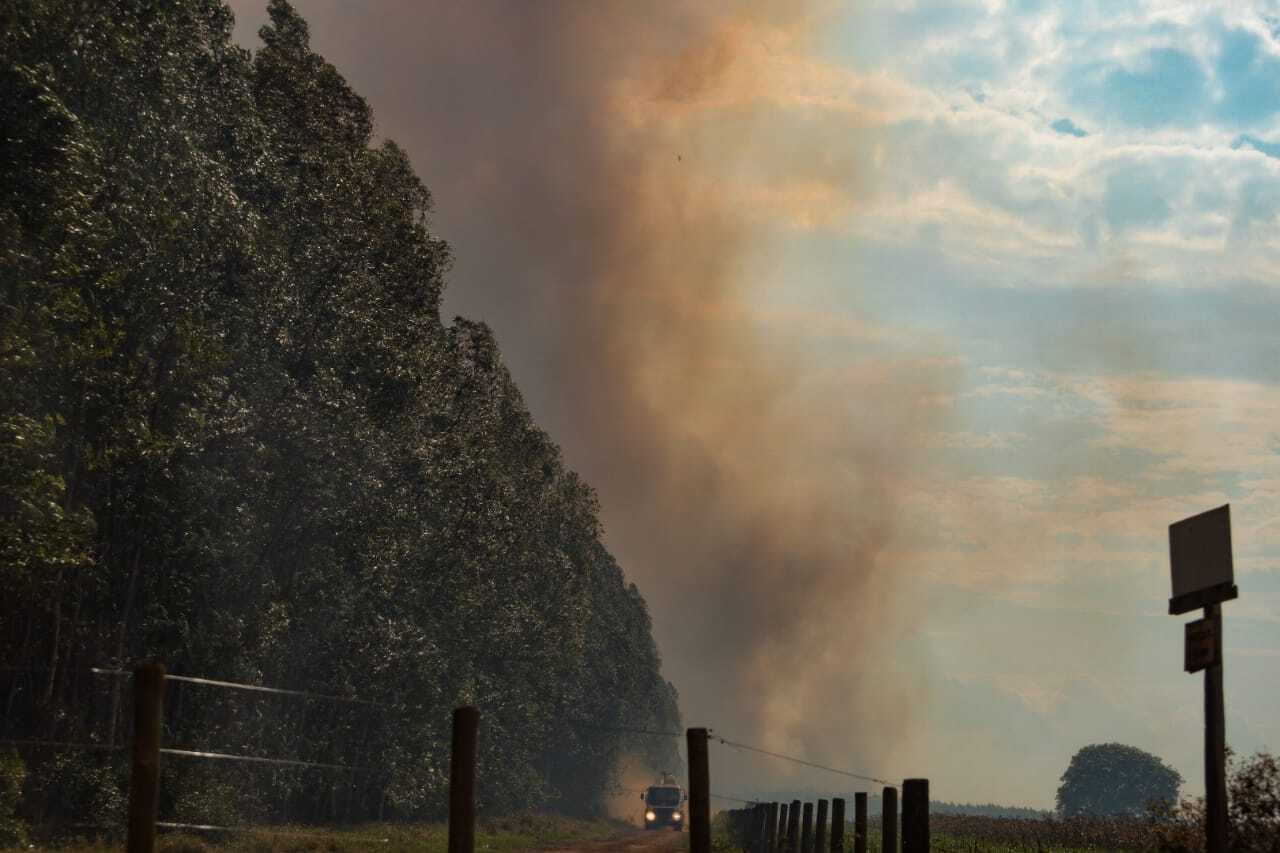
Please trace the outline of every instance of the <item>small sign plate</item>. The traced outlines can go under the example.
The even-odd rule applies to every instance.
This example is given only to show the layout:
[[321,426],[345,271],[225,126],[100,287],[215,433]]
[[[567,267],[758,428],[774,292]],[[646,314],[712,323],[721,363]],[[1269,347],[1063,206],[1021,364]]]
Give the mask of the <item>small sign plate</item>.
[[1169,525],[1169,532],[1172,596],[1169,603],[1169,613],[1178,614],[1237,598],[1238,592],[1234,584],[1229,504]]
[[1219,662],[1219,645],[1217,640],[1218,634],[1216,620],[1202,619],[1185,624],[1184,670],[1189,673],[1198,672]]

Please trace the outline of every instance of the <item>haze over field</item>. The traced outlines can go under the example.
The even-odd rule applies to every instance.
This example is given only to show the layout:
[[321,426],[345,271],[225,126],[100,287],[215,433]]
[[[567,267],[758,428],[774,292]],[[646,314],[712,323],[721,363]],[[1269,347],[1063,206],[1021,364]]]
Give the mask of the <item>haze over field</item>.
[[[1280,46],[1271,3],[1224,13],[1180,3],[1076,3],[1071,13],[1029,2],[825,5],[782,13],[762,3],[709,13],[707,4],[438,4],[299,0],[316,48],[371,102],[380,133],[401,143],[436,199],[435,228],[455,249],[445,309],[490,322],[534,413],[601,496],[609,546],[650,603],[667,674],[680,690],[685,720],[755,744],[889,777],[929,774],[939,798],[1048,806],[1070,755],[1084,743],[1123,740],[1168,758],[1198,790],[1199,681],[1180,674],[1181,622],[1165,615],[1168,522],[1231,501],[1241,599],[1227,606],[1228,740],[1241,751],[1279,745],[1274,666],[1279,653],[1280,347],[1274,335],[1280,199]],[[837,781],[716,748],[711,759],[727,778],[834,786]],[[260,0],[235,0],[239,38],[251,47],[264,16]]]

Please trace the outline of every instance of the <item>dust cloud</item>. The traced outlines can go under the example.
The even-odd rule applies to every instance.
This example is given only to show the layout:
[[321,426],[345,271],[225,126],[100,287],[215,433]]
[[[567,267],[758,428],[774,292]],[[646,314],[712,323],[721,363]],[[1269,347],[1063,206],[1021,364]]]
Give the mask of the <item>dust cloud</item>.
[[610,817],[628,822],[638,826],[643,826],[643,815],[645,806],[641,799],[641,792],[660,781],[659,774],[652,769],[645,757],[629,753],[623,755],[617,768],[618,788],[607,800],[607,812]]
[[[379,2],[375,7],[330,0],[295,4],[311,24],[313,43],[372,104],[380,132],[404,145],[437,201],[436,228],[456,249],[446,308],[490,323],[536,417],[563,447],[567,461],[600,493],[609,546],[649,602],[667,675],[679,689],[685,721],[746,742],[876,774],[893,773],[894,745],[909,741],[914,727],[906,708],[922,689],[923,675],[899,662],[894,650],[923,615],[903,616],[890,552],[903,550],[902,490],[940,418],[952,376],[946,360],[912,345],[890,352],[874,341],[874,320],[845,329],[834,315],[788,303],[788,281],[770,254],[778,232],[815,227],[856,206],[870,159],[862,140],[872,120],[840,76],[811,55],[823,13],[794,4]],[[792,784],[794,768],[715,746],[722,789]],[[245,43],[263,19],[260,0],[235,0]],[[830,779],[834,791],[858,786]]]

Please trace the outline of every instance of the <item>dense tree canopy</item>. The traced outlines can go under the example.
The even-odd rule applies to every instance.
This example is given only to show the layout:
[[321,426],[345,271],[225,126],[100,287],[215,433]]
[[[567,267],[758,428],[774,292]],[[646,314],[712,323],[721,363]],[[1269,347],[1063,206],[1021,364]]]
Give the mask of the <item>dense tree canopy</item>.
[[1137,748],[1116,743],[1085,746],[1076,752],[1063,776],[1057,794],[1057,808],[1064,817],[1080,815],[1143,814],[1153,805],[1168,805],[1176,802],[1182,777],[1157,757]]
[[[557,446],[533,423],[485,325],[438,317],[450,250],[429,228],[430,196],[395,143],[373,144],[370,108],[309,45],[306,23],[282,0],[272,0],[262,48],[252,55],[231,42],[232,14],[219,0],[8,0],[0,9],[0,569],[5,737],[119,744],[127,727],[128,689],[111,671],[152,657],[183,673],[373,699],[376,705],[274,700],[189,684],[170,687],[166,737],[170,743],[367,767],[338,781],[318,774],[172,760],[166,768],[164,811],[192,821],[436,815],[444,804],[449,708],[467,700],[482,707],[482,808],[501,810],[551,804],[570,811],[598,811],[619,755],[636,752],[658,767],[674,766],[674,740],[618,732],[618,728],[678,728],[675,692],[662,678],[644,601],[603,546],[593,491],[562,463]],[[123,802],[121,753],[26,750],[25,815],[116,820]]]

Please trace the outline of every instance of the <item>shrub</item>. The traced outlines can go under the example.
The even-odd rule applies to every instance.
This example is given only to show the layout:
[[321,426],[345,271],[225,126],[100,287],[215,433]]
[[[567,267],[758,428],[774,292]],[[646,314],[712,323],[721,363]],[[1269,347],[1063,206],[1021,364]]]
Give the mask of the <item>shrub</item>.
[[[1260,752],[1241,764],[1228,751],[1228,848],[1235,853],[1280,853],[1280,761],[1268,753]],[[1157,811],[1154,829],[1158,849],[1172,853],[1196,853],[1204,849],[1205,802],[1203,798],[1185,799],[1175,807]]]
[[26,776],[26,769],[22,760],[14,750],[10,749],[5,751],[0,751],[0,847],[13,847],[25,845],[27,840],[25,826],[16,813]]

